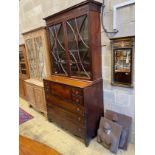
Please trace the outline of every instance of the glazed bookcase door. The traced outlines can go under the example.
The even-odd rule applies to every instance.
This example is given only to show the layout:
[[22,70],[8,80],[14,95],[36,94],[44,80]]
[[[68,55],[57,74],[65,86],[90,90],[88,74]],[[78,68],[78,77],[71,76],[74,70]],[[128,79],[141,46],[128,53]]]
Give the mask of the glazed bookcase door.
[[66,22],[67,28],[68,50],[70,59],[70,65],[69,63],[71,70],[71,76],[74,76],[86,78],[90,79],[90,59],[88,41],[88,19],[87,15],[84,15],[82,16],[71,19]]
[[36,51],[37,57],[38,63],[37,61],[38,69],[37,77],[40,81],[41,80],[45,77],[44,73],[44,69],[45,65],[44,67],[44,61],[43,48],[43,44],[41,36],[34,38],[34,43]]
[[49,32],[50,44],[50,48],[51,46],[50,52],[52,59],[53,73],[56,74],[63,75],[67,76],[68,74],[67,68],[66,51],[63,40],[64,38],[64,31],[63,24],[61,23],[57,24],[56,24],[49,27]]
[[38,77],[38,72],[37,74],[38,69],[37,66],[38,68],[37,63],[37,57],[36,53],[34,49],[33,43],[33,39],[27,39],[26,42],[28,52],[29,66],[30,70],[30,74],[31,78],[33,78],[37,79]]

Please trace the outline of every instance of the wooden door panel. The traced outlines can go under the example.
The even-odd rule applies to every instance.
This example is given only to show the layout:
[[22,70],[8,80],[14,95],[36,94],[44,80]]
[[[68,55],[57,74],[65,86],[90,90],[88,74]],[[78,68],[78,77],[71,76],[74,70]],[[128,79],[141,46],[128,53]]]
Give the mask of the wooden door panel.
[[35,102],[38,110],[43,111],[45,111],[46,107],[45,109],[46,106],[45,105],[44,98],[43,89],[39,87],[34,87],[34,90]]
[[26,84],[26,90],[27,98],[30,104],[34,105],[35,107],[35,102],[34,93],[33,86],[32,86],[28,84]]

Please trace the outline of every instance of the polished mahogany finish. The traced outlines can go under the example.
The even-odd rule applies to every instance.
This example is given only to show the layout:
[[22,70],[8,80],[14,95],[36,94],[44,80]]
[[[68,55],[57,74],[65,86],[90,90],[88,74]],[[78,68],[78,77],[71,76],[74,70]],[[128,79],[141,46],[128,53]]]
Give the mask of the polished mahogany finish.
[[99,121],[104,112],[103,103],[103,87],[101,63],[101,36],[100,17],[100,13],[101,3],[91,0],[87,0],[83,2],[60,12],[45,18],[47,26],[48,42],[49,46],[49,50],[51,61],[52,71],[52,75],[48,77],[44,78],[44,83],[45,95],[47,107],[47,113],[49,121],[53,121],[57,123],[61,127],[66,129],[75,135],[81,137],[85,142],[87,147],[92,138],[97,135],[97,130],[99,126]]
[[26,95],[25,85],[25,81],[23,81],[29,78],[29,72],[27,58],[26,54],[25,45],[23,44],[19,46],[19,96],[22,97],[22,98],[27,100]]
[[51,56],[52,66],[52,74],[62,75],[75,78],[79,78],[89,80],[94,80],[98,79],[102,77],[101,70],[102,72],[101,55],[101,38],[100,15],[100,11],[101,3],[90,0],[88,0],[67,9],[48,17],[44,18],[46,20],[48,36],[49,48]]
[[74,134],[84,139],[85,140],[85,144],[88,145],[92,137],[94,137],[96,134],[99,123],[100,117],[103,116],[103,86],[102,79],[95,81],[85,81],[66,77],[56,76],[55,77],[54,75],[44,79],[44,86],[47,106],[47,110],[48,118],[50,121],[54,121],[62,127],[68,130]]

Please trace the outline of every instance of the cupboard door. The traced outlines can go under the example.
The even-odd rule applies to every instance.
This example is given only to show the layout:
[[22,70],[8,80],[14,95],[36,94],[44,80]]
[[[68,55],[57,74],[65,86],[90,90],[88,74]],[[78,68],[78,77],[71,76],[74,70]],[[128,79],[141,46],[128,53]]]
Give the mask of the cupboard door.
[[28,52],[29,66],[30,70],[30,74],[31,78],[38,78],[38,71],[37,60],[37,56],[35,50],[34,51],[33,39],[27,39],[26,42],[26,44]]
[[66,23],[67,27],[67,32],[68,46],[68,50],[70,57],[71,75],[74,76],[82,77],[91,79],[90,78],[90,57],[88,41],[88,19],[87,15],[82,15],[84,16],[77,17],[67,21]]
[[65,54],[66,52],[64,43],[63,38],[64,40],[64,31],[63,24],[61,23],[59,24],[53,25],[49,27],[49,34],[51,51],[50,51],[52,59],[53,67],[53,73],[56,74],[68,75],[67,71],[67,67],[66,54]]
[[46,107],[44,99],[43,89],[39,87],[34,87],[34,92],[36,107],[37,109],[43,112],[46,110]]
[[44,66],[45,68],[44,63],[44,56],[43,51],[44,53],[42,38],[41,36],[34,38],[34,42],[37,58],[38,72],[37,78],[38,76],[38,79],[42,80],[43,79],[45,75],[44,74]]
[[33,86],[32,86],[28,84],[26,84],[26,88],[27,98],[30,104],[34,106],[35,106],[35,102],[34,93]]

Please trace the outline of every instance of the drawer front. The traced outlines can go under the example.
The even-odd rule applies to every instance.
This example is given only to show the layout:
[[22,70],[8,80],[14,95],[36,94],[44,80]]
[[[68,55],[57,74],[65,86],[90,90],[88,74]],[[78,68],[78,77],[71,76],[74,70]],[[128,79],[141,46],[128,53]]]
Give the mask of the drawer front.
[[48,106],[50,106],[52,104],[67,110],[78,115],[84,116],[84,107],[76,104],[77,103],[73,104],[74,102],[73,103],[68,101],[62,100],[58,98],[55,96],[50,95],[46,95],[47,105]]
[[49,95],[57,96],[59,98],[67,101],[71,101],[76,104],[80,104],[83,105],[83,93],[82,89],[73,87],[71,86],[60,84],[53,82],[45,80],[44,81],[44,85],[45,93]]
[[67,119],[65,118],[67,117],[61,117],[63,116],[59,114],[61,113],[56,112],[58,111],[54,109],[49,109],[48,112],[48,116],[49,120],[51,120],[57,123],[58,125],[74,134],[75,135],[80,137],[83,138],[85,137],[85,128],[79,125],[78,125]]
[[59,97],[59,98],[63,98],[69,100],[71,99],[71,87],[65,85],[57,84],[52,82],[50,85],[51,93],[53,95],[55,95]]
[[51,104],[50,107],[48,103],[48,109],[46,110],[51,111],[52,111],[54,115],[57,115],[65,119],[66,120],[67,120],[82,127],[84,126],[84,117],[79,115],[77,115],[73,113],[59,107],[54,105],[55,104]]

